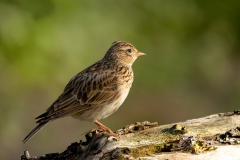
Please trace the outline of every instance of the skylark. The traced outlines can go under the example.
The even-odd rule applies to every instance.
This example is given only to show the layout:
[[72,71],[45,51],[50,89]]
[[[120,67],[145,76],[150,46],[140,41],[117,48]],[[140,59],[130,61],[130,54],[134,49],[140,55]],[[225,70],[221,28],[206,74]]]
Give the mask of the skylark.
[[147,55],[141,52],[140,52],[131,44],[127,42],[123,41],[114,41],[109,49],[101,60],[95,63],[89,67],[85,69],[73,77],[68,83],[65,88],[63,92],[44,113],[37,117],[36,117],[38,125],[27,135],[23,141],[25,143],[40,130],[49,122],[54,120],[68,116],[71,116],[78,119],[86,121],[93,121],[101,129],[107,132],[116,137],[118,136],[109,129],[98,121],[107,117],[113,113],[119,108],[126,98],[133,82],[133,74],[132,65],[135,60],[140,56]]

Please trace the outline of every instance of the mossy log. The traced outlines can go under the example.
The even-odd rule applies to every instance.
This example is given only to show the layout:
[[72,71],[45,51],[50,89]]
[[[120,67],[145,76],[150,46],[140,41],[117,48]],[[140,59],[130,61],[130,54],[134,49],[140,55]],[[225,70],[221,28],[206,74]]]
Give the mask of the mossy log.
[[139,122],[127,126],[115,132],[121,136],[117,139],[100,130],[95,130],[86,134],[86,141],[82,141],[73,143],[62,153],[53,153],[40,156],[31,157],[26,150],[21,158],[23,160],[56,160],[60,159],[75,160],[94,160],[127,159],[135,160],[136,159],[140,160],[157,159],[164,159],[191,160],[203,159],[206,160],[216,160],[223,159],[240,160],[240,110],[237,111],[225,113],[216,114],[205,117],[172,124],[158,126],[156,122],[152,123],[146,121],[144,122]]

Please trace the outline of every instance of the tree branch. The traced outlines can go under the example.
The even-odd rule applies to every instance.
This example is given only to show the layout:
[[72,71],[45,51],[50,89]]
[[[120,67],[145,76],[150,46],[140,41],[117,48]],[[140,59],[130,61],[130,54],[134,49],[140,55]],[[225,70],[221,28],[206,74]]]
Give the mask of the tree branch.
[[128,159],[139,159],[143,158],[148,159],[176,159],[183,160],[208,159],[215,160],[224,158],[227,159],[239,159],[240,141],[240,110],[237,111],[225,113],[216,114],[205,117],[172,124],[157,126],[157,122],[151,123],[146,121],[141,123],[139,122],[127,126],[115,132],[121,136],[119,140],[100,130],[95,130],[90,132],[85,135],[87,141],[83,142],[83,141],[72,143],[63,153],[53,153],[34,157],[30,157],[29,151],[25,151],[23,156],[20,158],[23,160],[44,160],[57,159],[80,160],[93,160]]

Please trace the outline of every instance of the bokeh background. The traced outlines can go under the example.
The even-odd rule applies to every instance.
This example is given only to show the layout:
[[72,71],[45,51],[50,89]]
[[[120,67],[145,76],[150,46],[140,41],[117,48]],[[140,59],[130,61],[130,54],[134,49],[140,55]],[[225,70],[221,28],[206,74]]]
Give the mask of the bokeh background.
[[83,69],[102,58],[114,40],[123,40],[128,41],[135,45],[140,51],[145,52],[147,56],[138,58],[133,67],[135,75],[135,80],[129,96],[118,112],[103,120],[101,122],[114,130],[121,128],[126,125],[138,121],[156,121],[160,124],[172,123],[205,116],[216,113],[231,111],[239,109],[240,99],[240,1],[234,0],[225,1],[207,0],[153,0],[149,1],[143,0],[123,0],[119,1],[105,0],[8,0],[0,0],[0,7],[0,132],[0,159],[19,159],[24,150],[29,150],[31,155],[38,155],[54,152],[62,152],[70,143],[85,139],[83,133],[97,126],[89,122],[80,122],[70,117],[51,122],[24,146],[21,142],[35,125],[34,118],[45,111],[63,90],[70,78]]

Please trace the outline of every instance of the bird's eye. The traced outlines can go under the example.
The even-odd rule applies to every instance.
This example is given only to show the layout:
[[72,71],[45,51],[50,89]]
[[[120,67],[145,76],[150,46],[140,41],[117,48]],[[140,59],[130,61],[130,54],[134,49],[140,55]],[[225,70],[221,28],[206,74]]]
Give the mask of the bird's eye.
[[131,53],[133,51],[130,49],[125,50],[129,53]]

